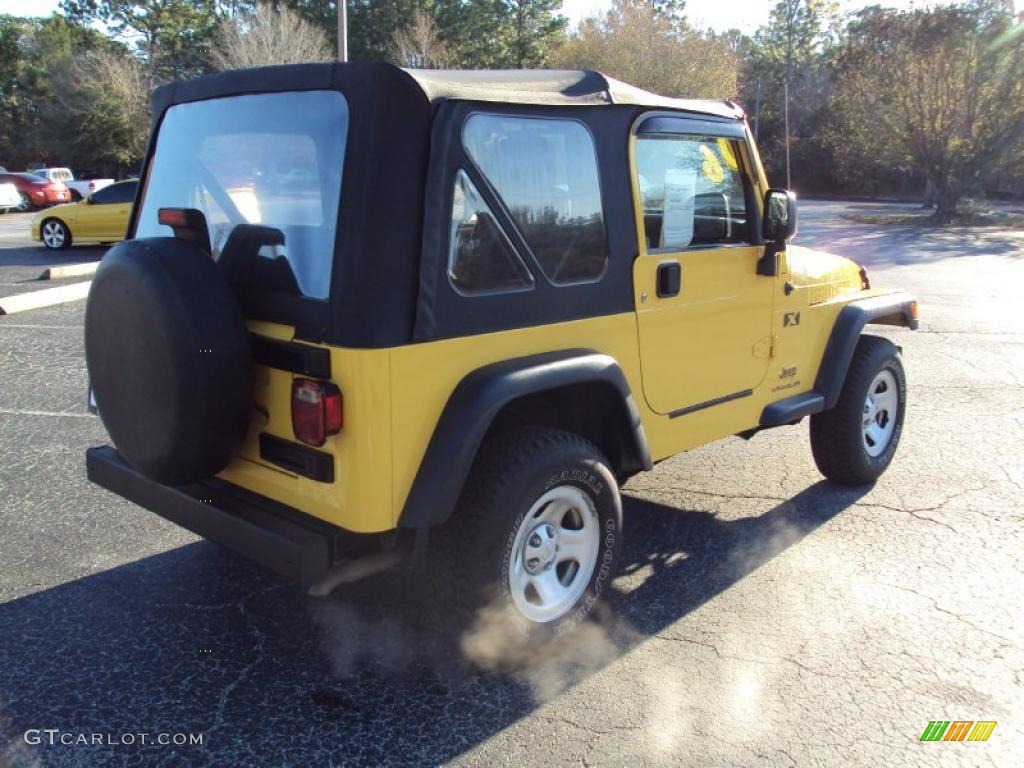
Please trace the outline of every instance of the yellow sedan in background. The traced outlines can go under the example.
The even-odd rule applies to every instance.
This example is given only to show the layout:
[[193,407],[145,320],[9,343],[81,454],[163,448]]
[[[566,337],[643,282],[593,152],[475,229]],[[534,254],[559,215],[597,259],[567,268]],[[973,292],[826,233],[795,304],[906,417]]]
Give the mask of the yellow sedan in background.
[[88,241],[106,243],[124,239],[138,183],[137,179],[110,184],[77,203],[60,205],[41,211],[34,216],[31,223],[33,240],[40,241],[48,248],[56,250],[67,248],[74,242]]

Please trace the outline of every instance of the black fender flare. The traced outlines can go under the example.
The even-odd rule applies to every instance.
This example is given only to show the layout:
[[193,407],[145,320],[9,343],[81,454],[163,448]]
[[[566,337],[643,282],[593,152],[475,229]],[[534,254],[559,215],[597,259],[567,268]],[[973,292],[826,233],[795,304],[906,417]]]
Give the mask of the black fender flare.
[[760,422],[762,428],[792,423],[806,416],[833,408],[837,403],[858,342],[866,324],[877,324],[903,326],[915,331],[918,327],[916,300],[912,295],[902,292],[875,296],[850,302],[838,314],[828,341],[817,375],[813,391],[794,396],[768,405],[763,410]]
[[832,409],[838,401],[856,346],[865,326],[870,323],[903,326],[916,331],[918,324],[915,298],[906,292],[877,296],[850,303],[840,311],[832,330],[815,383],[815,391],[824,396],[824,410]]
[[608,355],[585,349],[573,349],[512,359],[484,366],[466,375],[453,390],[440,416],[400,515],[398,526],[408,528],[422,528],[444,523],[453,511],[481,444],[494,419],[504,407],[518,398],[570,385],[596,382],[609,385],[621,395],[631,432],[633,459],[638,468],[651,469],[652,462],[640,415],[624,373],[615,359]]

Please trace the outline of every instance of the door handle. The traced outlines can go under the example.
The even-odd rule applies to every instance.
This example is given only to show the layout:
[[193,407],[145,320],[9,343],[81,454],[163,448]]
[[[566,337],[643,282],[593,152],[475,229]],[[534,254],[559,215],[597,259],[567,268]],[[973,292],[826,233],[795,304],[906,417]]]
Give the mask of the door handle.
[[656,297],[663,298],[675,296],[680,293],[681,285],[681,267],[679,263],[675,262],[666,262],[659,265],[657,269],[656,284]]

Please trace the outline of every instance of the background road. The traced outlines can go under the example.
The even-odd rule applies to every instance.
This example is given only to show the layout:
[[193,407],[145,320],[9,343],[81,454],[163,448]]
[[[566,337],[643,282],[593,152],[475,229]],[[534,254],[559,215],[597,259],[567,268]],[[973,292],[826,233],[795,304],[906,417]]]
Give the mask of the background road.
[[[0,765],[424,765],[822,765],[1019,765],[1024,749],[1024,667],[1021,491],[1024,486],[1024,234],[993,230],[936,232],[853,224],[841,212],[886,207],[804,202],[800,243],[839,252],[867,265],[874,284],[907,288],[922,300],[922,331],[890,334],[903,347],[911,394],[903,442],[892,469],[871,489],[840,489],[820,480],[810,455],[806,424],[762,433],[749,442],[731,438],[665,462],[626,486],[624,564],[601,622],[535,653],[515,670],[497,662],[517,653],[485,626],[460,639],[436,631],[426,618],[443,612],[394,575],[383,576],[317,601],[241,560],[85,482],[83,450],[106,439],[101,424],[84,411],[86,376],[81,347],[84,302],[0,318]],[[74,733],[203,732],[203,746],[26,746],[21,735],[28,728],[57,728]],[[0,296],[20,290],[51,257],[7,234],[16,217],[0,216]],[[988,743],[921,743],[920,733],[932,719],[999,721]],[[493,663],[490,672],[471,673],[460,660],[465,650]]]

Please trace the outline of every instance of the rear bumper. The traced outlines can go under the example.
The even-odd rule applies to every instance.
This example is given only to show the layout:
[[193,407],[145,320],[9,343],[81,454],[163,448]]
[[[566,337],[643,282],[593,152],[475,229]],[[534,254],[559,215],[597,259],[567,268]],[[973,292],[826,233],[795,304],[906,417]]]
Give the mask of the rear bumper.
[[336,543],[344,531],[318,519],[216,479],[188,486],[170,487],[153,482],[129,466],[110,445],[87,449],[86,466],[89,480],[205,538],[223,545],[287,578],[307,587],[323,579],[334,560]]

